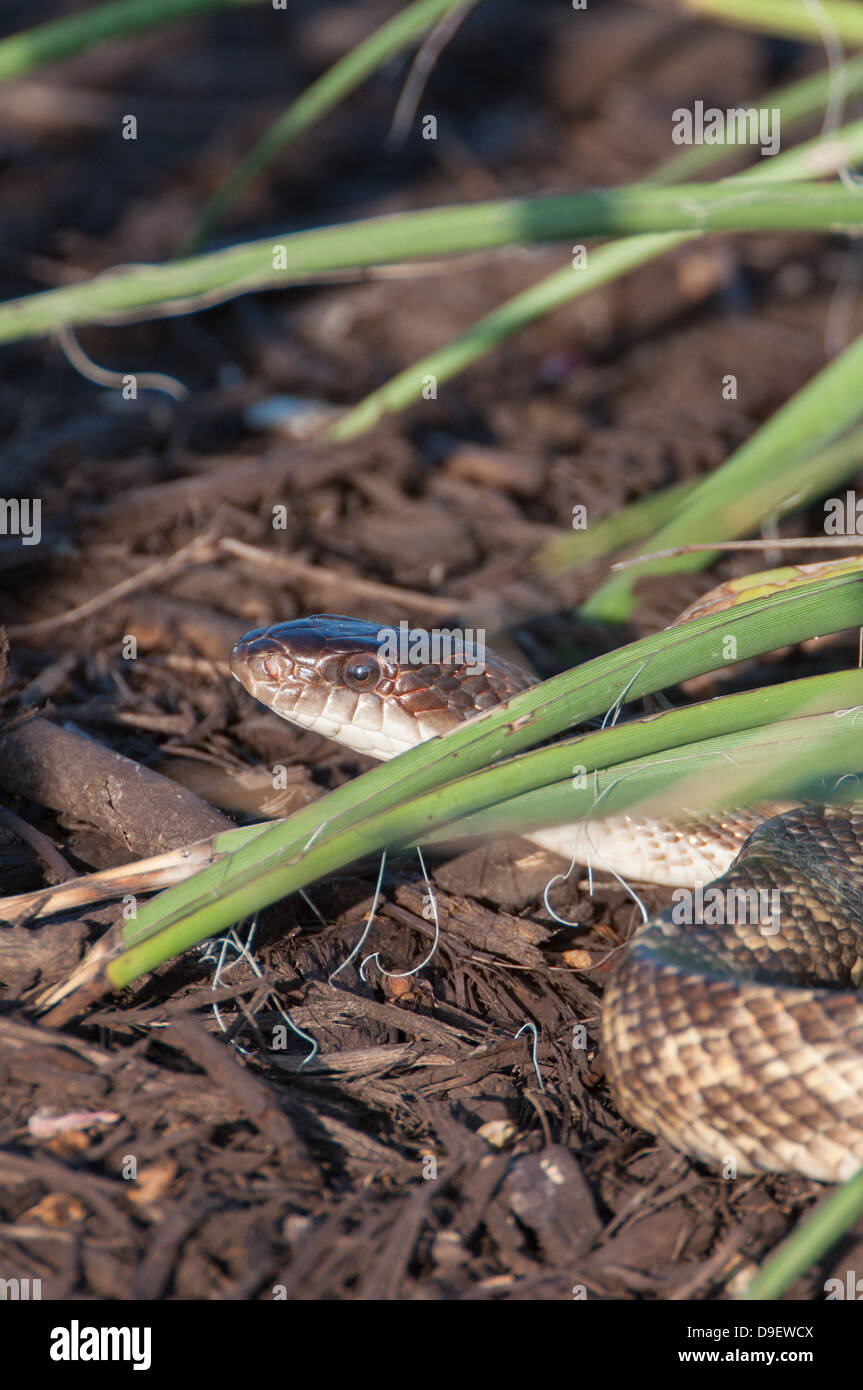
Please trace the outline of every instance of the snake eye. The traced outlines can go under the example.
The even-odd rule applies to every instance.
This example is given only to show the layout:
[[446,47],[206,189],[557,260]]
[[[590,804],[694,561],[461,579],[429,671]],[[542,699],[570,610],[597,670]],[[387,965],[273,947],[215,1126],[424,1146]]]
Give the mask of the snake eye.
[[352,689],[359,691],[374,689],[380,678],[381,668],[376,659],[365,656],[361,657],[349,658],[344,667],[344,678],[347,685]]

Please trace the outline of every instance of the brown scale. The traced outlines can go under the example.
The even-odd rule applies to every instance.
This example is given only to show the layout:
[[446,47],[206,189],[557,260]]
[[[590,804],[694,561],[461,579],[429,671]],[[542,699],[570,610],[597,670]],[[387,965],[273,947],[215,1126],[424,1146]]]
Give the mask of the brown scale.
[[[749,837],[731,868],[708,888],[780,891],[780,934],[768,937],[753,924],[677,926],[668,913],[648,924],[621,958],[609,982],[603,1002],[602,1045],[607,1077],[621,1114],[713,1165],[733,1158],[740,1171],[797,1171],[821,1181],[843,1181],[863,1166],[863,999],[858,991],[863,972],[863,809],[800,808],[770,819]],[[426,736],[460,724],[466,712],[486,710],[536,683],[526,672],[490,656],[484,672],[467,675],[467,663],[400,668],[380,659],[377,625],[334,615],[316,616],[248,634],[235,650],[233,670],[246,684],[254,661],[269,692],[275,678],[266,661],[285,659],[284,680],[296,666],[309,671],[317,688],[328,681],[338,690],[351,658],[374,657],[381,668],[374,694],[418,715]]]
[[603,1056],[607,1077],[621,1114],[710,1163],[733,1157],[741,1171],[799,1171],[822,1181],[844,1180],[863,1163],[863,999],[857,990],[863,965],[863,810],[804,807],[769,820],[751,835],[728,872],[708,887],[718,889],[778,888],[781,897],[780,932],[770,938],[748,923],[677,925],[668,911],[641,930],[613,974],[603,1002]]

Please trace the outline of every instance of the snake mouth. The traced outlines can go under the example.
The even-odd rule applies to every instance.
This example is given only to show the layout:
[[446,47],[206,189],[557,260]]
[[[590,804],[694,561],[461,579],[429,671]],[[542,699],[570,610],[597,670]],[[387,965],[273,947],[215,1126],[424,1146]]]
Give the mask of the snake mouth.
[[378,656],[378,625],[332,615],[313,615],[306,618],[249,631],[234,647],[231,658],[231,672],[251,696],[291,723],[372,756],[390,757],[420,742],[421,732],[415,720],[392,695],[395,675]]

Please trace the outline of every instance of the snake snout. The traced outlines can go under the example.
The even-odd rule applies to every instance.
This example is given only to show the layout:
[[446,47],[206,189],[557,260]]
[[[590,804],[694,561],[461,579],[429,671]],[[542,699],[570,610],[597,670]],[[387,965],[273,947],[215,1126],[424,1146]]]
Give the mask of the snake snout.
[[255,693],[254,687],[262,683],[273,686],[286,681],[294,671],[294,662],[277,639],[273,637],[271,629],[260,628],[250,631],[237,642],[232,652],[230,665],[233,676],[251,693]]

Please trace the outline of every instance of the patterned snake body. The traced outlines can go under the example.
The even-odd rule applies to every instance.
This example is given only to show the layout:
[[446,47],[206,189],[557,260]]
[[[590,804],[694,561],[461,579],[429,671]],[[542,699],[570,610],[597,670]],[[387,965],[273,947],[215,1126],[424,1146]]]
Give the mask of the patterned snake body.
[[[727,901],[780,902],[776,920],[745,913],[718,926],[704,912],[693,925],[678,925],[673,908],[647,924],[623,953],[603,997],[602,1060],[618,1108],[626,1118],[730,1175],[754,1171],[795,1171],[819,1181],[844,1181],[863,1164],[863,1000],[856,990],[863,975],[863,810],[798,808],[767,819],[755,812],[673,824],[628,815],[537,832],[528,838],[568,859],[610,869],[625,878],[692,887],[706,882]],[[248,633],[233,650],[232,672],[251,694],[286,719],[374,757],[387,758],[450,729],[536,683],[529,673],[488,653],[480,672],[469,649],[447,663],[412,665],[382,658],[379,625],[326,613]]]

